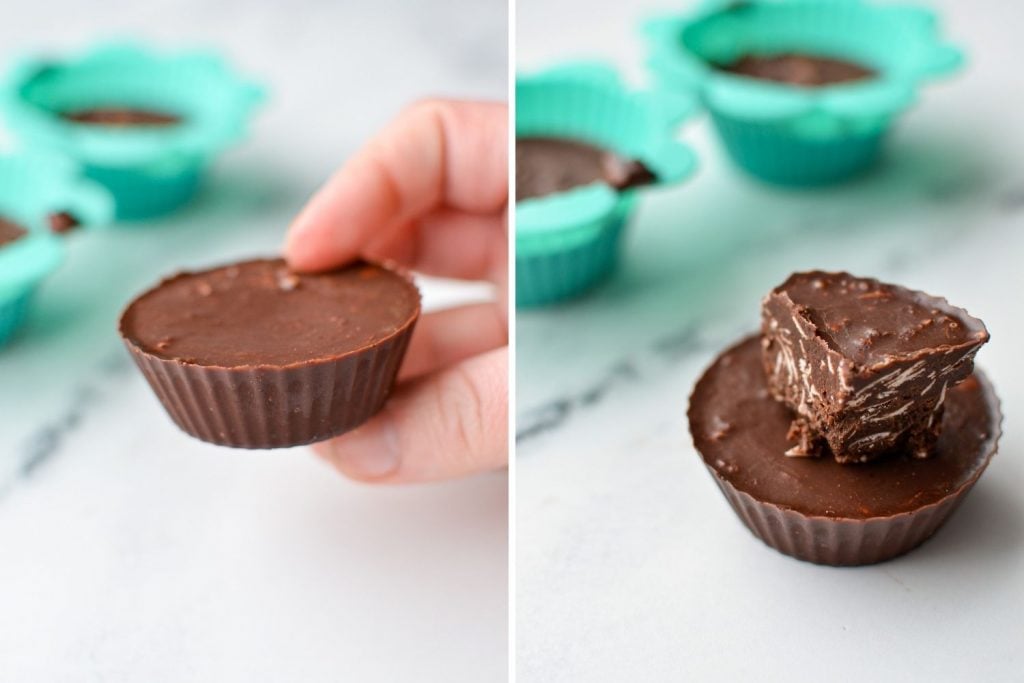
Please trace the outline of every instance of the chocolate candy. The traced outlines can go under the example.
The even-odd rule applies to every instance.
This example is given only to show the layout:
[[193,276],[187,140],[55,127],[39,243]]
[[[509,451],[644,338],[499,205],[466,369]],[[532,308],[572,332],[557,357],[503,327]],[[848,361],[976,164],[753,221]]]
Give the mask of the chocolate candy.
[[597,182],[604,183],[619,191],[656,182],[656,175],[640,161],[623,157],[617,154],[580,141],[559,138],[537,137],[523,137],[516,140],[516,201],[553,194]]
[[143,127],[168,126],[180,123],[181,118],[174,114],[157,111],[123,107],[98,107],[92,108],[62,112],[62,118],[76,123],[116,127],[129,127],[136,126]]
[[0,247],[13,242],[23,237],[27,234],[26,230],[17,224],[0,216]]
[[205,441],[236,447],[273,449],[324,440],[358,426],[381,408],[391,389],[420,310],[419,292],[406,276],[367,262],[320,274],[292,273],[281,259],[247,261],[210,270],[173,276],[134,300],[121,316],[120,332],[131,354],[173,419],[183,430]]
[[931,536],[943,524],[981,475],[996,450],[1001,420],[998,401],[984,376],[977,371],[946,391],[941,433],[935,444],[933,457],[924,461],[901,449],[861,466],[842,465],[831,458],[785,458],[784,453],[791,446],[788,437],[792,411],[772,397],[762,364],[760,338],[750,337],[723,352],[698,381],[690,401],[689,424],[695,447],[732,507],[752,532],[772,547],[803,560],[832,565],[856,565],[882,561],[907,552]]
[[77,218],[69,212],[56,212],[48,215],[47,218],[50,229],[54,234],[65,234],[77,228],[80,224]]
[[838,462],[865,462],[898,448],[905,448],[918,457],[927,457],[939,432],[944,401],[949,390],[972,373],[974,355],[989,336],[982,322],[937,297],[845,273],[812,272],[795,274],[765,297],[762,306],[763,363],[772,396],[795,412],[790,438],[797,443],[787,450],[787,456],[817,455],[826,443]]
[[849,61],[828,57],[795,53],[784,53],[773,55],[745,55],[731,64],[716,66],[719,70],[759,79],[779,82],[802,87],[817,87],[858,81],[874,77],[876,74],[874,70]]

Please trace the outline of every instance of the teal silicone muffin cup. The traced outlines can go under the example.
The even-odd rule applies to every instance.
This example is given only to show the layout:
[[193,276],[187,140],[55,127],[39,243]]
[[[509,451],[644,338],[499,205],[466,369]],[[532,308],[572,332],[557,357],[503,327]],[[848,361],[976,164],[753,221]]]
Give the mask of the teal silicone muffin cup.
[[[661,87],[696,93],[707,110],[729,155],[737,165],[762,181],[789,186],[817,186],[843,181],[867,169],[878,159],[892,122],[913,103],[923,81],[952,72],[963,63],[961,51],[939,40],[935,15],[927,9],[897,5],[878,5],[860,0],[763,0],[742,2],[709,2],[692,16],[660,18],[645,25],[650,49],[649,65]],[[817,87],[801,87],[723,72],[711,65],[731,63],[747,54],[799,53],[843,59],[869,67],[877,74],[861,81]]]
[[[535,74],[516,77],[516,138],[538,136],[567,138],[585,142],[642,162],[657,175],[655,185],[667,185],[679,182],[696,168],[694,153],[673,138],[674,129],[695,108],[692,98],[666,93],[647,92],[627,89],[614,71],[605,65],[586,63],[559,67]],[[541,197],[523,200],[516,204],[516,304],[521,307],[540,306],[583,294],[611,273],[617,264],[624,229],[636,203],[637,188],[620,192],[601,182]]]
[[113,202],[108,192],[96,183],[82,177],[76,164],[69,159],[38,153],[29,155],[0,156],[0,215],[26,229],[28,234],[13,242],[0,246],[0,346],[6,344],[25,318],[34,294],[41,283],[61,262],[64,252],[63,240],[49,232],[48,217],[53,213],[69,213],[84,228],[107,225],[113,218]]
[[[79,162],[87,176],[104,185],[115,198],[118,219],[142,219],[167,213],[181,206],[195,194],[207,166],[220,152],[244,137],[253,111],[264,97],[261,88],[235,74],[217,55],[203,51],[161,54],[132,44],[103,44],[77,58],[58,62],[43,58],[22,59],[11,69],[0,91],[0,109],[14,137],[26,148],[54,150]],[[63,118],[60,114],[99,107],[130,108],[164,113],[179,117],[179,122],[160,126],[114,126],[80,123]]]

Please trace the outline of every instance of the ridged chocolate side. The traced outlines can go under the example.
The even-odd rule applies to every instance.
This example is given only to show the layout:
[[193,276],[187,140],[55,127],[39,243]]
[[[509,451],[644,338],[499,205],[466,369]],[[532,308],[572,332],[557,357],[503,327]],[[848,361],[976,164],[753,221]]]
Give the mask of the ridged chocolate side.
[[192,436],[211,443],[240,448],[281,448],[308,444],[337,436],[362,424],[382,408],[392,388],[415,325],[415,317],[395,335],[364,349],[332,359],[285,367],[220,368],[184,363],[151,355],[126,340],[126,345],[139,368],[176,424]]
[[963,489],[936,504],[914,512],[887,517],[859,520],[811,517],[757,500],[718,477],[712,470],[716,482],[735,512],[749,529],[766,544],[787,555],[818,564],[845,566],[873,564],[897,557],[913,549],[931,537],[948,518],[973,486],[976,479]]

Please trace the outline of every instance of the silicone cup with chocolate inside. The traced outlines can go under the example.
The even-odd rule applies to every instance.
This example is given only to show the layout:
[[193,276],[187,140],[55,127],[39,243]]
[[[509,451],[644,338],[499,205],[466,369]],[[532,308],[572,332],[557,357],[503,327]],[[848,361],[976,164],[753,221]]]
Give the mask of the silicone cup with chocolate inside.
[[919,457],[928,457],[940,427],[946,392],[972,373],[974,355],[989,338],[984,323],[941,298],[845,273],[813,272],[794,274],[765,298],[762,304],[763,363],[772,395],[796,413],[791,435],[797,442],[787,453],[798,457],[819,453],[818,439],[824,440],[838,462],[864,462],[903,447]]
[[262,99],[262,89],[238,76],[217,55],[205,52],[156,53],[137,45],[118,43],[100,45],[80,56],[58,62],[49,57],[25,59],[13,66],[0,89],[0,108],[13,135],[31,148],[53,150],[81,163],[87,176],[104,185],[115,198],[118,219],[138,219],[164,214],[182,205],[196,193],[204,170],[214,157],[244,136],[253,111]]
[[[815,186],[838,182],[864,171],[876,161],[893,120],[912,105],[923,82],[953,71],[962,63],[961,51],[939,40],[935,15],[927,9],[854,0],[792,0],[787,2],[718,0],[702,3],[699,10],[687,16],[666,16],[644,26],[649,48],[649,65],[659,84],[670,91],[696,92],[709,113],[728,154],[738,166],[761,180],[788,186]],[[750,55],[770,57],[789,53],[838,59],[874,72],[875,76],[822,87],[809,87],[752,77],[720,68]]]
[[64,243],[51,234],[50,215],[62,212],[71,213],[84,228],[106,225],[113,217],[113,203],[107,192],[99,185],[81,177],[78,167],[68,159],[37,152],[0,156],[0,217],[25,230],[25,235],[0,247],[0,345],[7,343],[26,318],[35,292],[45,279],[59,266],[65,251]]
[[603,64],[583,63],[555,67],[536,74],[516,77],[516,135],[517,139],[555,138],[582,142],[623,159],[638,161],[654,175],[653,182],[641,188],[618,189],[603,176],[594,182],[562,191],[523,199],[516,206],[516,305],[522,307],[546,305],[585,293],[611,273],[617,263],[623,229],[635,205],[637,192],[648,187],[663,186],[679,182],[695,169],[695,157],[689,149],[674,140],[674,128],[692,111],[694,103],[689,97],[633,90],[626,87],[613,69]]
[[56,269],[63,258],[64,250],[62,243],[57,237],[41,230],[28,230],[6,219],[0,219],[0,223],[4,223],[3,241],[0,245],[0,346],[7,344],[26,318],[35,292],[44,279]]
[[790,458],[783,454],[791,446],[787,436],[793,413],[770,395],[763,367],[759,337],[749,337],[723,352],[702,375],[691,395],[688,416],[693,443],[714,479],[741,521],[767,545],[801,560],[830,565],[860,565],[884,561],[910,551],[933,535],[945,522],[976,483],[996,451],[1002,419],[997,398],[984,376],[978,371],[948,391],[942,429],[932,458],[921,460],[906,452],[891,453],[888,457],[857,466],[844,465],[831,458]]
[[248,261],[197,273],[181,273],[136,298],[121,316],[119,331],[135,361],[175,423],[192,436],[215,444],[243,448],[280,448],[322,441],[357,427],[381,409],[392,388],[420,310],[419,292],[407,276],[379,266],[358,263],[340,270],[312,275],[290,273],[281,259]]

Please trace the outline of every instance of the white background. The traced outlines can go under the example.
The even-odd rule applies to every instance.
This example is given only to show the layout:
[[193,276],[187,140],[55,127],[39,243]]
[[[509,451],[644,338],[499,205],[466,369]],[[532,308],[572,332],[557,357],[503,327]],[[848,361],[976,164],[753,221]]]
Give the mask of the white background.
[[[190,207],[167,219],[102,234],[74,235],[65,267],[45,285],[27,329],[0,356],[0,681],[503,681],[507,666],[507,478],[503,473],[442,485],[380,489],[348,483],[304,449],[267,452],[232,451],[194,441],[176,429],[128,360],[115,333],[116,314],[132,295],[169,271],[276,252],[292,214],[339,163],[412,98],[431,94],[504,99],[506,92],[506,6],[501,0],[424,3],[413,0],[264,2],[173,0],[34,1],[4,3],[0,25],[0,62],[21,51],[70,51],[106,35],[142,36],[167,47],[189,44],[215,45],[240,68],[268,85],[271,96],[248,141],[218,163],[205,193]],[[429,281],[424,287],[427,308],[486,293]]]
[[[971,61],[964,73],[927,89],[918,107],[900,122],[885,162],[873,175],[840,188],[807,192],[772,189],[748,180],[729,165],[703,117],[687,123],[682,136],[699,152],[699,174],[678,188],[649,193],[629,230],[623,267],[613,280],[580,302],[518,316],[517,604],[519,676],[524,683],[571,681],[1024,681],[1024,437],[1024,364],[1021,359],[1024,228],[1024,79],[1020,72],[1024,5],[1017,2],[947,2],[939,3],[949,35],[966,47]],[[999,454],[963,506],[933,540],[901,559],[873,567],[836,570],[795,561],[762,545],[737,520],[692,448],[685,419],[688,395],[699,373],[731,340],[757,328],[759,297],[793,270],[813,268],[849,268],[941,294],[986,320],[993,338],[977,357],[1001,396],[1006,419]],[[621,2],[519,0],[517,65],[537,69],[560,58],[604,56],[636,80],[644,76],[637,20],[658,10]],[[664,2],[662,10],[693,3]]]

